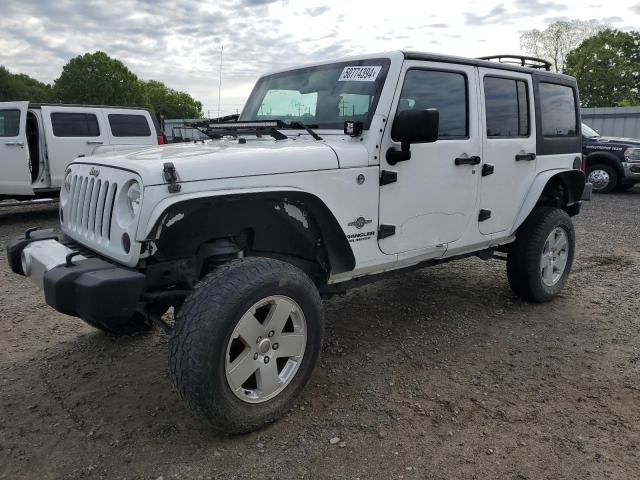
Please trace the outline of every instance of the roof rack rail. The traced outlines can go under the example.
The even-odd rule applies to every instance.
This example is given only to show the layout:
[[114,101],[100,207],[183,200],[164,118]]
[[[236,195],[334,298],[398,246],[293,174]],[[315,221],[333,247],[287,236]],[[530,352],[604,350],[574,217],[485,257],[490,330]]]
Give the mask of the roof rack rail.
[[496,61],[500,63],[511,64],[536,69],[550,71],[551,69],[551,63],[543,59],[528,56],[514,55],[493,55],[491,56],[478,57],[479,60]]

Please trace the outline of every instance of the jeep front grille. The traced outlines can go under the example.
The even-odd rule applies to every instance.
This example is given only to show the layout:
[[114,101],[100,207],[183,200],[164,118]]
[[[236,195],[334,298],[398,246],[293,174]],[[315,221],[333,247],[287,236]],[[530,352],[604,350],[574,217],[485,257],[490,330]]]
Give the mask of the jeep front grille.
[[74,175],[69,193],[70,205],[66,212],[65,222],[69,231],[80,235],[85,238],[100,242],[101,241],[108,242],[111,237],[111,222],[113,214],[118,187],[117,182],[79,175]]

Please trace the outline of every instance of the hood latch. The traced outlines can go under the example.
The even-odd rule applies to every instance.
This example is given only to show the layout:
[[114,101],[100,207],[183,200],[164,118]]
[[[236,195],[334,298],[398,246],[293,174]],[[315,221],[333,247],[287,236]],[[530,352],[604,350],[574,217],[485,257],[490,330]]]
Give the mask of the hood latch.
[[163,173],[165,181],[169,182],[168,191],[171,193],[177,193],[181,191],[181,186],[178,182],[178,174],[176,169],[173,163],[169,162],[164,163]]

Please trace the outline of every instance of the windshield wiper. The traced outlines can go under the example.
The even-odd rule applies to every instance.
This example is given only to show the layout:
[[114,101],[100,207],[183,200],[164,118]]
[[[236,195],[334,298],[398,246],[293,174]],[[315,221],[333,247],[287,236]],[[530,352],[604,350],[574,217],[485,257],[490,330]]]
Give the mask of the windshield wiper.
[[[311,129],[311,127],[300,122],[290,122],[288,125],[293,128],[305,129],[304,130],[308,133],[316,140],[324,140],[320,136]],[[317,128],[318,127],[314,125],[314,127],[316,127]]]

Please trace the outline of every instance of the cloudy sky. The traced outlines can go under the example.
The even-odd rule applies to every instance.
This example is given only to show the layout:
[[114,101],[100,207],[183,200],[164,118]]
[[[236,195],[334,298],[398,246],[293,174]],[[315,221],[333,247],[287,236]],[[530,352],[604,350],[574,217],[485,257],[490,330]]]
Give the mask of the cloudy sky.
[[420,0],[375,1],[371,0],[189,0],[40,0],[0,0],[0,63],[14,72],[26,73],[46,82],[54,81],[69,58],[88,51],[101,50],[123,61],[141,78],[161,80],[172,88],[187,91],[204,104],[205,113],[217,115],[220,49],[224,44],[221,114],[231,113],[241,108],[256,79],[261,73],[287,66],[348,55],[399,49],[408,49],[467,56],[520,52],[519,37],[524,30],[543,27],[559,19],[595,19],[619,29],[640,29],[640,0],[450,0],[435,2]]

